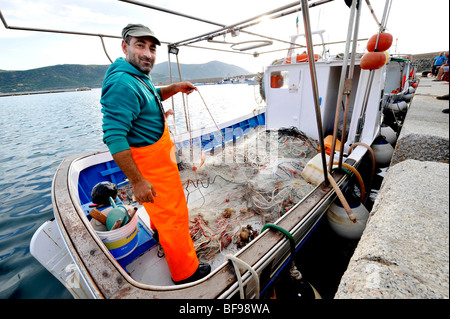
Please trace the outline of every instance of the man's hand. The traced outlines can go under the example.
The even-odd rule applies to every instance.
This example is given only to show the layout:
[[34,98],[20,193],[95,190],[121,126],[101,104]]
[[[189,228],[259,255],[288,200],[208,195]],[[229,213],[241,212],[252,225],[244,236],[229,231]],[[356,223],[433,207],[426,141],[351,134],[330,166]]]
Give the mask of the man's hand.
[[191,93],[195,90],[197,90],[197,88],[191,83],[187,81],[183,81],[185,82],[181,82],[177,84],[181,87],[179,87],[179,92],[181,92],[189,95]]
[[151,183],[144,179],[142,181],[136,184],[132,185],[133,187],[134,199],[140,203],[140,204],[150,202],[150,203],[154,203],[154,197],[157,197],[156,191]]
[[154,203],[154,199],[157,195],[155,190],[152,184],[143,177],[135,163],[133,159],[132,154],[130,150],[126,150],[113,154],[113,158],[116,163],[122,171],[127,177],[133,187],[134,196],[135,200],[142,204],[148,202]]
[[174,113],[173,109],[169,109],[169,110],[165,112],[165,117],[167,120],[167,117],[174,114]]
[[180,82],[169,85],[165,87],[161,87],[161,96],[163,100],[166,100],[176,94],[181,92],[189,95],[191,93],[197,90],[197,88],[191,83],[187,81],[182,81],[184,82]]

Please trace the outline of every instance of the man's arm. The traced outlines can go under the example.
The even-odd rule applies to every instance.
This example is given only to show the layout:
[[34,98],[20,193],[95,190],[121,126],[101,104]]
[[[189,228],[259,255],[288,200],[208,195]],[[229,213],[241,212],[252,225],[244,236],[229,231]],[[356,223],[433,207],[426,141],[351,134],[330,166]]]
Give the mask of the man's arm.
[[152,184],[144,178],[139,170],[132,157],[132,154],[130,150],[126,150],[119,152],[112,155],[114,160],[119,167],[126,176],[130,182],[133,187],[133,191],[135,199],[140,203],[150,202],[153,203],[154,199],[157,195],[155,190]]
[[167,86],[165,87],[161,87],[161,96],[163,100],[166,100],[176,94],[180,92],[188,94],[192,93],[193,91],[198,89],[193,85],[193,84],[187,81],[176,83]]

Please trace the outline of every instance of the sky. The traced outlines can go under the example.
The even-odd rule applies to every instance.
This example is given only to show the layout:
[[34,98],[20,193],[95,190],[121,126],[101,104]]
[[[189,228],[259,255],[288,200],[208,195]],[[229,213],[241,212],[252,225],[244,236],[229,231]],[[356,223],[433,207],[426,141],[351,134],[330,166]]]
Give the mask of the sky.
[[[221,27],[153,10],[117,0],[0,0],[0,10],[9,26],[61,30],[120,36],[122,28],[129,23],[141,23],[150,27],[161,41],[171,43],[181,41],[219,29]],[[13,30],[7,29],[0,22],[0,70],[25,70],[59,64],[110,64],[103,50],[100,38],[94,37]],[[389,53],[416,54],[449,50],[449,0],[393,0],[386,29],[395,39]],[[295,2],[291,0],[229,0],[225,1],[209,0],[139,0],[139,1],[224,25],[231,25]],[[274,60],[286,56],[286,50],[269,53],[262,52],[289,48],[288,44],[275,41],[273,45],[247,51],[248,55],[184,47],[180,47],[178,58],[180,63],[199,64],[215,60],[239,66],[251,72],[260,72]],[[325,30],[324,37],[325,42],[346,41],[350,10],[342,0],[335,0],[329,3],[309,9],[311,30]],[[277,19],[264,19],[259,25],[244,30],[287,41],[297,32],[296,20],[299,16],[299,33],[304,33],[303,16],[300,12]],[[205,46],[234,51],[230,45],[242,42],[260,40],[257,36],[241,33],[234,38],[230,34],[213,39],[228,44],[214,44],[203,41],[194,45]],[[365,39],[377,33],[378,27],[364,0],[363,2],[359,39]],[[120,45],[122,40],[104,38],[106,48],[109,55],[113,60],[123,55]],[[378,20],[382,20],[385,0],[370,0]],[[167,47],[164,43],[158,50],[157,63],[168,61]],[[344,51],[344,44],[328,46],[330,54],[336,54]],[[366,41],[359,41],[358,52],[364,52]],[[315,53],[322,53],[321,47],[315,46]],[[320,43],[320,38],[313,37],[314,44]],[[257,57],[252,56],[255,51],[262,53]],[[175,55],[171,55],[172,62],[176,61]],[[305,44],[304,40],[298,43]]]

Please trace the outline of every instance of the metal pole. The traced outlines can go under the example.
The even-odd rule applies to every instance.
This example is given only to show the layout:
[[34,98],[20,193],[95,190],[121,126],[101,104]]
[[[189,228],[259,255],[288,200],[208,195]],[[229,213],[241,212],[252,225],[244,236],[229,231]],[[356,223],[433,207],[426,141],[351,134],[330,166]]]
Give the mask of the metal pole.
[[[190,44],[201,41],[206,37],[210,37],[214,35],[217,36],[216,34],[227,30],[236,28],[241,25],[250,22],[254,21],[266,16],[277,13],[284,10],[291,8],[298,5],[298,1],[287,5],[270,11],[257,16],[228,26],[224,26],[223,28],[191,38],[173,43],[174,46],[178,46],[188,44]],[[316,6],[330,2],[335,0],[320,0],[311,4],[310,7]],[[257,24],[262,22],[261,21],[257,21],[253,23],[245,26],[239,27],[240,30]],[[278,18],[287,15],[287,14],[282,13],[273,18]],[[288,13],[290,14],[299,11],[296,9]],[[282,42],[287,42],[282,40],[276,40]],[[273,17],[269,18],[272,19]]]
[[33,31],[41,32],[56,33],[64,34],[81,35],[87,36],[104,37],[120,39],[123,37],[119,36],[108,35],[102,34],[98,34],[82,32],[71,31],[57,30],[47,29],[35,28],[23,27],[9,26],[7,23],[0,10],[0,18],[4,24],[5,28],[12,30]]
[[[184,92],[182,95],[183,106],[185,111],[186,127],[187,131],[190,132],[191,130],[190,126],[188,110],[186,108],[186,104],[184,96]],[[181,71],[178,56],[178,54],[176,54],[176,57],[178,69],[180,82],[182,81]]]
[[336,110],[334,127],[331,148],[330,157],[331,157],[328,170],[331,172],[333,166],[335,149],[338,128],[340,115],[340,106],[342,102],[344,93],[344,86],[346,77],[348,61],[349,55],[350,43],[352,36],[353,25],[355,16],[356,2],[358,1],[352,1],[350,16],[348,25],[348,29],[343,61],[340,80],[339,85],[337,105]]
[[346,96],[346,103],[344,113],[344,118],[342,134],[342,139],[340,149],[340,153],[338,166],[340,170],[342,167],[343,155],[344,149],[344,145],[346,141],[346,129],[348,113],[349,103],[350,105],[351,88],[353,79],[355,62],[356,57],[357,41],[358,36],[359,32],[359,27],[361,12],[361,4],[359,1],[357,4],[357,13],[353,38],[352,52],[351,61],[348,80],[350,87],[345,89],[347,89]]
[[251,21],[256,20],[264,16],[278,12],[292,7],[298,5],[298,1],[274,10],[259,15],[253,18],[247,19],[241,22],[236,23],[228,26],[222,26],[222,28],[214,31],[203,34],[202,35],[191,38],[174,43],[173,44],[174,46],[178,46],[183,44],[192,40],[195,40],[202,37],[210,36],[216,33],[230,29],[234,28],[240,25]]
[[[224,28],[220,30],[228,30],[234,26],[227,26],[223,24],[203,19],[188,15],[178,12],[142,2],[133,0],[118,0],[120,1],[136,5],[171,14],[198,21],[217,26]],[[265,38],[269,37],[259,34],[246,31],[241,31],[243,32],[260,37]],[[286,42],[286,41],[274,38],[270,38],[275,41]],[[271,13],[266,13],[252,19],[256,19]],[[174,46],[180,46],[180,43],[175,43]],[[289,5],[281,8],[279,8],[284,10],[285,7],[289,7]],[[246,23],[242,22],[238,24]],[[297,5],[297,1],[295,4]],[[189,40],[185,40],[184,42]],[[214,31],[217,32],[219,31]]]
[[309,59],[309,64],[312,84],[316,114],[316,117],[318,130],[320,146],[322,150],[321,154],[322,156],[322,160],[324,177],[324,181],[327,186],[329,185],[328,174],[326,166],[326,160],[324,142],[322,123],[321,116],[319,96],[318,88],[317,83],[317,76],[316,72],[314,55],[312,39],[311,31],[308,5],[306,0],[301,0],[301,5],[302,11],[305,30],[305,35],[307,44],[307,48]]
[[377,18],[369,0],[366,0],[366,2],[372,15],[375,20],[376,24],[379,26],[381,25]]
[[[368,82],[366,89],[360,116],[357,127],[357,132],[355,136],[357,142],[359,142],[364,125],[364,119],[370,94],[371,87],[373,83],[374,76],[375,70],[370,70]],[[381,23],[379,27],[375,48],[377,47],[380,34],[386,29],[386,26],[391,5],[391,0],[385,0],[385,6]]]
[[[174,133],[176,136],[176,123],[175,114],[174,99],[172,95],[171,99],[173,115],[173,121]],[[171,85],[173,83],[172,76],[172,69],[171,65],[170,50],[168,52],[168,59],[169,69],[170,81]]]
[[203,19],[188,15],[178,12],[164,8],[149,4],[150,3],[144,3],[139,1],[129,0],[119,0],[119,1],[137,5],[155,10],[175,15],[179,16],[198,21],[214,25],[221,27],[224,27],[224,25],[218,23]]
[[359,142],[364,125],[364,119],[366,111],[372,85],[373,84],[374,74],[376,70],[369,70],[369,74],[368,83],[366,88],[364,97],[361,111],[357,126],[357,131],[355,135],[355,142]]

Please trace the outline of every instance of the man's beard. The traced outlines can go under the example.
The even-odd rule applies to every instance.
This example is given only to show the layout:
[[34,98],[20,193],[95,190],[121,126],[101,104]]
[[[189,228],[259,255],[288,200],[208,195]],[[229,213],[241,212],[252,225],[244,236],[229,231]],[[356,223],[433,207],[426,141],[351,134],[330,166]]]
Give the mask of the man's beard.
[[[128,62],[134,66],[137,69],[143,73],[149,75],[154,66],[154,60],[146,58],[142,58],[138,59],[134,54],[129,60]],[[145,67],[144,64],[140,61],[149,62],[151,63],[149,64],[145,64]]]

